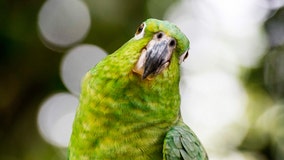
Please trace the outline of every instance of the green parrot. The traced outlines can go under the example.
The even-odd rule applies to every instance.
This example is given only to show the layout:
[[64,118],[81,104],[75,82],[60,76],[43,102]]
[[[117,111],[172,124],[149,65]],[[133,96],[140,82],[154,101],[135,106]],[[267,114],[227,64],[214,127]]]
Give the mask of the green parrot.
[[189,41],[185,35],[172,23],[155,19],[148,19],[139,26],[133,38],[112,54],[108,56],[88,72],[83,79],[79,105],[74,121],[72,133],[68,149],[68,159],[73,160],[106,160],[104,159],[117,160],[207,160],[208,158],[206,151],[197,137],[193,132],[182,120],[180,112],[180,95],[179,91],[180,71],[180,64],[188,57]]

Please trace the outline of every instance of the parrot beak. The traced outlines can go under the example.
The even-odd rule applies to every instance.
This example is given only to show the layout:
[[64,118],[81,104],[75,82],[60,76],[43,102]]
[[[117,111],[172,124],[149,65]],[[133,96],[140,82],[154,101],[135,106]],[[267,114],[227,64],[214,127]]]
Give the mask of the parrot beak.
[[160,73],[166,68],[169,66],[173,50],[176,46],[176,40],[168,36],[162,32],[158,32],[153,36],[152,40],[148,43],[146,47],[144,47],[138,61],[137,61],[136,65],[133,70],[134,72],[139,74],[142,75],[142,79],[151,79],[156,75]]

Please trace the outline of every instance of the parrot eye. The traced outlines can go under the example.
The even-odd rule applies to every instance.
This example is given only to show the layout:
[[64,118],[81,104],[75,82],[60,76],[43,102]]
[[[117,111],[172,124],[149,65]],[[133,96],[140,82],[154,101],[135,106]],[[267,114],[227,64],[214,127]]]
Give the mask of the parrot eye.
[[187,51],[181,55],[180,58],[179,63],[181,64],[188,56],[188,51]]
[[144,23],[142,23],[138,28],[135,34],[137,35],[141,33],[142,32],[144,27]]
[[147,24],[143,23],[137,28],[135,35],[135,39],[137,39],[137,40],[142,38],[144,35],[144,31],[146,27],[146,25]]

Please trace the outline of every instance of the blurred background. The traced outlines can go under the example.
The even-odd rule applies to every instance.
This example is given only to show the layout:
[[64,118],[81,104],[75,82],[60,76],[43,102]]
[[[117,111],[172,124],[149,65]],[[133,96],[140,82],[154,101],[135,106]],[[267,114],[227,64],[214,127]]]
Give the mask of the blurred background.
[[284,160],[284,154],[284,7],[284,0],[242,0],[238,1],[206,0],[195,1],[191,0],[147,0],[143,1],[123,0],[55,0],[37,1],[33,0],[19,1],[1,1],[0,2],[0,150],[0,160],[66,160],[66,151],[71,131],[72,122],[78,102],[78,96],[80,92],[80,80],[84,73],[108,54],[112,53],[133,36],[137,27],[146,19],[150,17],[172,21],[187,35],[191,42],[190,57],[182,65],[181,93],[182,99],[182,114],[186,123],[196,132],[207,150],[211,160]]

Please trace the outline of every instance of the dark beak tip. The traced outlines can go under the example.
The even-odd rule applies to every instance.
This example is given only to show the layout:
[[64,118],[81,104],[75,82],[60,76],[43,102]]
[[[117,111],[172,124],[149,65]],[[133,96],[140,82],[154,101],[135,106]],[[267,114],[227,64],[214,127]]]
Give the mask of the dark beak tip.
[[142,80],[145,80],[146,78],[147,77],[143,74],[142,76]]
[[150,74],[148,70],[144,70],[144,72],[142,76],[142,80],[146,79]]

